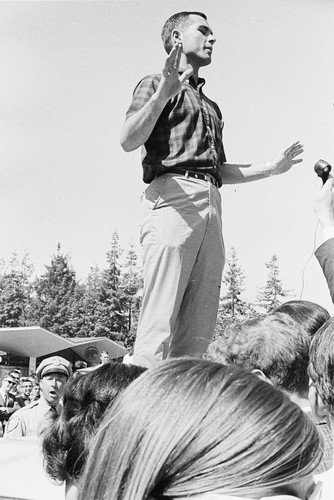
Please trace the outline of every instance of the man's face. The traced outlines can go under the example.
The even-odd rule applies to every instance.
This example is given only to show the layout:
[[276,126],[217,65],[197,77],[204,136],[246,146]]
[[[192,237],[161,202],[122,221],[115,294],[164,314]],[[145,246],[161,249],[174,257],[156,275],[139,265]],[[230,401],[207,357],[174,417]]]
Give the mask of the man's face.
[[32,382],[28,381],[26,381],[21,384],[21,390],[23,395],[26,396],[30,396],[32,389]]
[[39,395],[40,393],[40,386],[38,385],[34,385],[32,389],[32,395],[35,396]]
[[1,387],[4,393],[7,394],[12,390],[15,384],[15,382],[11,381],[8,379],[4,379],[2,382]]
[[183,52],[187,58],[187,62],[194,67],[198,67],[205,66],[211,63],[211,60],[213,48],[212,47],[216,40],[208,23],[205,19],[200,16],[191,14],[188,21],[190,24],[181,31],[180,38],[182,45]]
[[102,353],[100,357],[101,361],[102,364],[106,364],[109,363],[110,359],[110,357],[108,353]]
[[55,373],[49,373],[43,376],[40,382],[40,388],[45,399],[51,407],[57,406],[64,393],[66,381],[67,381],[67,376],[62,373],[53,372]]
[[15,382],[12,387],[11,390],[12,393],[16,393],[18,388],[18,386],[20,382],[20,378],[19,374],[18,374],[14,372],[10,376]]

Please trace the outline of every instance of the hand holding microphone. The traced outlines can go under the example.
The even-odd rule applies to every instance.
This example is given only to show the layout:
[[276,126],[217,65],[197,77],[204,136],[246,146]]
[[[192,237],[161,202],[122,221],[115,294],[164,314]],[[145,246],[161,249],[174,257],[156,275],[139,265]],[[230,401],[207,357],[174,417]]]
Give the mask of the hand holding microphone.
[[314,200],[314,210],[319,220],[322,229],[330,226],[334,226],[334,186],[332,177],[328,180],[331,169],[331,165],[327,162],[323,160],[318,160],[314,166],[314,169],[318,176],[318,177],[322,179],[322,182],[319,181],[317,187]]
[[322,178],[324,184],[327,180],[332,167],[331,166],[329,163],[321,159],[319,160],[318,160],[314,166],[314,170],[317,174],[318,176]]

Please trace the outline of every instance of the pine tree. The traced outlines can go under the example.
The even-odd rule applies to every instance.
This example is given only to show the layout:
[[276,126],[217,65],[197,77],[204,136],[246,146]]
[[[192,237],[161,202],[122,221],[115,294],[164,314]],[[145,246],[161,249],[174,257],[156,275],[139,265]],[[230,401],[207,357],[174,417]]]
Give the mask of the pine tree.
[[75,333],[75,324],[73,321],[73,308],[77,286],[76,275],[70,264],[69,257],[61,253],[60,243],[57,248],[57,254],[52,256],[50,265],[46,266],[46,272],[39,278],[35,281],[35,296],[30,321],[60,335],[67,336],[73,336]]
[[96,336],[98,335],[95,331],[97,325],[99,325],[99,308],[101,296],[102,278],[102,272],[98,266],[93,266],[90,271],[85,282],[77,286],[74,305],[73,319],[75,322],[75,336],[81,337]]
[[227,265],[222,282],[227,286],[227,293],[221,297],[220,307],[220,311],[233,319],[237,319],[241,316],[245,315],[248,307],[247,303],[241,298],[242,294],[245,290],[244,286],[245,276],[242,270],[234,248],[232,247],[228,255],[227,261]]
[[227,258],[227,262],[222,282],[227,288],[226,293],[221,297],[220,302],[217,320],[217,324],[215,332],[215,336],[222,336],[228,324],[244,320],[257,315],[251,304],[243,299],[242,295],[245,290],[244,284],[245,276],[240,265],[237,257],[236,250],[232,247],[229,252]]
[[260,291],[257,297],[257,304],[264,309],[268,313],[272,311],[278,307],[282,303],[280,299],[291,295],[291,290],[284,289],[281,281],[280,276],[278,265],[278,258],[275,253],[270,260],[264,264],[268,270],[268,277],[266,282],[265,287],[260,288]]
[[134,341],[138,322],[139,313],[141,301],[143,281],[142,276],[142,271],[138,266],[137,262],[138,258],[132,242],[131,241],[126,257],[125,261],[121,269],[120,284],[120,288],[122,292],[122,301],[124,310],[127,311],[127,332],[124,341],[126,347],[131,347]]
[[97,321],[94,332],[95,336],[105,336],[114,340],[122,341],[124,336],[123,332],[126,328],[127,320],[126,313],[124,309],[124,301],[120,287],[120,264],[119,260],[121,255],[118,232],[114,232],[112,236],[111,250],[107,252],[107,259],[108,267],[102,271],[100,291],[96,312],[97,316]]
[[33,268],[28,255],[26,253],[20,261],[16,253],[13,254],[8,264],[2,259],[1,263],[0,278],[0,327],[12,327],[25,326],[30,305],[31,287],[31,277],[33,272]]

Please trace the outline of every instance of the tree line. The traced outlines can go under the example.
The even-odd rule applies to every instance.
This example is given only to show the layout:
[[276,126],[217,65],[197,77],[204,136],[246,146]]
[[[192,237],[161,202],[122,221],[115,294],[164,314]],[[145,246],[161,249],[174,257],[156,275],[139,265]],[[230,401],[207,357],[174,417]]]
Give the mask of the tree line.
[[[111,247],[106,256],[107,266],[102,270],[97,266],[92,267],[86,279],[82,281],[77,278],[69,256],[63,253],[59,243],[56,252],[51,258],[51,263],[45,266],[45,272],[34,278],[34,268],[27,253],[21,259],[14,253],[9,261],[0,260],[0,327],[40,326],[64,337],[97,337],[104,336],[121,343],[129,349],[133,344],[140,310],[143,283],[141,267],[133,243],[126,249],[120,247],[118,232],[112,234]],[[216,330],[216,334],[220,333],[228,323],[260,315],[276,308],[291,291],[284,289],[279,274],[278,259],[275,254],[265,265],[268,271],[268,276],[264,287],[260,289],[255,303],[248,302],[243,296],[245,289],[244,285],[245,277],[234,248],[229,251],[223,279],[226,291],[221,297]]]

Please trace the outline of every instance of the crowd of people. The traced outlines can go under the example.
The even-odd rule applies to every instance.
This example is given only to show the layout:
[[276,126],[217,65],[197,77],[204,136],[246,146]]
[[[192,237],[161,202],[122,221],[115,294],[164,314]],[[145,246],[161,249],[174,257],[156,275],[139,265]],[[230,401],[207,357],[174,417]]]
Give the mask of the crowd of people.
[[[292,301],[284,304],[278,310],[255,320],[232,324],[224,338],[213,341],[202,358],[186,357],[164,360],[151,369],[118,362],[102,363],[90,371],[80,370],[73,375],[69,361],[57,356],[44,359],[37,369],[41,390],[41,411],[34,414],[36,426],[24,434],[21,429],[28,429],[29,414],[35,407],[33,402],[11,414],[2,443],[31,447],[32,440],[41,451],[40,468],[34,473],[35,495],[15,496],[15,485],[11,485],[13,492],[12,498],[42,498],[40,475],[48,476],[53,492],[48,498],[72,500],[137,500],[186,499],[216,500],[232,498],[287,500],[328,500],[334,498],[333,438],[334,429],[334,320],[323,307],[309,301]],[[20,465],[14,462],[13,467],[27,467],[32,455],[27,455]],[[0,497],[4,494],[0,482]]]
[[[219,338],[212,340],[216,317],[224,258],[219,187],[224,183],[246,182],[284,173],[301,160],[302,145],[296,141],[271,161],[255,164],[237,165],[227,164],[222,141],[222,117],[219,107],[202,93],[204,80],[199,77],[200,68],[210,64],[215,38],[205,15],[199,12],[181,12],[168,19],[162,30],[162,39],[168,55],[162,73],[145,77],[136,87],[121,135],[122,146],[127,152],[142,146],[143,181],[149,184],[145,193],[141,236],[144,260],[144,293],[133,357],[114,363],[107,352],[101,352],[100,365],[91,369],[79,360],[74,368],[67,359],[57,356],[46,358],[37,366],[36,379],[21,377],[19,371],[13,370],[3,378],[0,391],[1,427],[5,435],[0,441],[0,471],[4,479],[11,466],[22,480],[27,470],[34,480],[32,492],[23,481],[6,485],[6,479],[0,481],[0,498],[88,500],[231,500],[235,499],[310,500],[334,500],[333,438],[334,434],[334,318],[319,304],[305,300],[289,301],[269,313],[247,321],[234,321]],[[319,178],[314,207],[322,229],[322,242],[316,253],[334,299],[334,179],[330,176],[326,182]],[[19,445],[27,448],[25,459],[14,460]]]
[[20,409],[28,405],[32,402],[37,401],[40,397],[40,386],[36,375],[32,374],[31,376],[22,376],[22,372],[18,367],[6,373],[1,380],[0,395],[0,437],[3,436],[8,421],[11,415]]
[[[73,374],[71,362],[56,355],[45,359],[37,366],[36,377],[22,377],[17,369],[5,376],[1,387],[12,401],[2,441],[4,451],[21,445],[29,451],[19,465],[14,461],[12,465],[17,470],[28,467],[37,451],[39,455],[34,471],[35,491],[22,497],[16,493],[17,485],[11,484],[12,496],[4,496],[0,482],[0,498],[47,498],[70,500],[137,500],[186,499],[216,500],[232,498],[287,500],[329,500],[334,498],[333,436],[334,432],[334,320],[323,306],[306,300],[295,300],[284,303],[272,312],[254,319],[232,323],[220,337],[212,341],[203,357],[183,357],[161,361],[156,367],[148,368],[110,360],[105,352],[100,355],[101,364],[92,369],[79,369]],[[39,383],[40,398],[31,402],[33,383]]]

